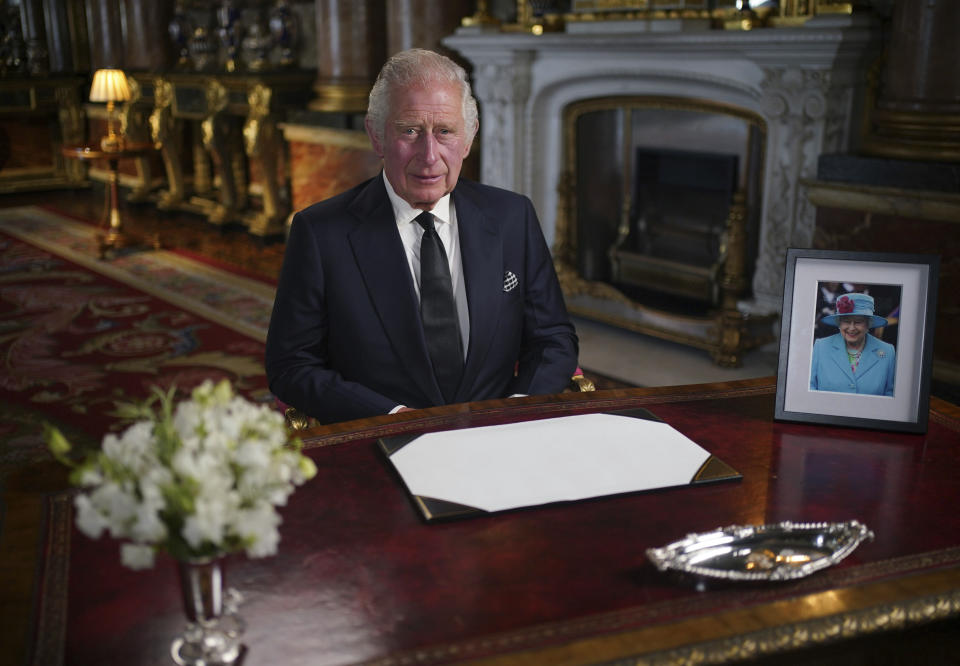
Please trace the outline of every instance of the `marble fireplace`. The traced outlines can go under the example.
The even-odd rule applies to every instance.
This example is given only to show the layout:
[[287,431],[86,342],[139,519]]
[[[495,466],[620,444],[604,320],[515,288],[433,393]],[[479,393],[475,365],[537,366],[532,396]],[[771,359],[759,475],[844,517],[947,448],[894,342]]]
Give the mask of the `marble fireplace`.
[[[804,181],[815,176],[819,154],[848,151],[858,136],[867,72],[878,55],[879,30],[868,14],[816,16],[801,26],[740,31],[715,30],[701,24],[676,22],[653,28],[655,22],[602,22],[539,35],[465,27],[443,41],[471,63],[474,88],[482,112],[479,145],[482,181],[529,195],[536,207],[572,312],[705,349],[722,365],[738,365],[743,350],[774,339],[776,317],[780,313],[786,248],[812,245],[815,209],[806,197]],[[684,111],[706,109],[749,120],[752,136],[750,186],[731,207],[724,243],[727,262],[717,279],[725,292],[707,316],[679,316],[638,301],[590,275],[577,265],[575,247],[590,216],[571,212],[571,201],[600,194],[570,190],[576,168],[570,111],[620,103]],[[681,112],[657,115],[654,148],[691,148],[704,138],[688,136],[690,120]],[[742,221],[752,222],[753,232],[744,234]]]

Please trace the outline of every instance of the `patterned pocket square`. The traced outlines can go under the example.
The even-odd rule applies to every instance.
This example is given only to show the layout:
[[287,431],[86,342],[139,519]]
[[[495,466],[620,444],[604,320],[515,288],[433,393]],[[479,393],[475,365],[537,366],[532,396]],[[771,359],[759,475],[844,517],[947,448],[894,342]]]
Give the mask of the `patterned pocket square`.
[[508,292],[514,289],[518,284],[518,279],[516,275],[512,272],[508,270],[504,275],[504,283],[503,288],[504,292]]

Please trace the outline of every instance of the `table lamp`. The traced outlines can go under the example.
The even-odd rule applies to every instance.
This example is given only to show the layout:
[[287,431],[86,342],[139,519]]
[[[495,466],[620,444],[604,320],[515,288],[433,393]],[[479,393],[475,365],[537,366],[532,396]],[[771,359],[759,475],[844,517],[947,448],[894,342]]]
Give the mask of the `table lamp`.
[[117,134],[115,129],[114,104],[119,101],[128,101],[131,97],[131,93],[126,76],[121,69],[100,69],[95,72],[90,91],[89,99],[93,102],[106,102],[107,116],[107,135],[101,139],[101,148],[105,151],[117,151],[121,149],[123,144],[123,137]]

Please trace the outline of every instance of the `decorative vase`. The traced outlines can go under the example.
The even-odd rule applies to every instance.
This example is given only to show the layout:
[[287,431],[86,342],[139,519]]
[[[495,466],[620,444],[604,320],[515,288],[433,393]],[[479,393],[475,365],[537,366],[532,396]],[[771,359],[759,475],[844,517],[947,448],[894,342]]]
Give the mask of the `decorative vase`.
[[252,71],[262,71],[268,68],[269,62],[268,63],[269,52],[272,46],[272,39],[268,32],[259,22],[255,22],[248,28],[248,34],[241,43],[242,52],[248,69]]
[[181,0],[175,6],[173,17],[168,25],[168,32],[178,52],[178,61],[177,65],[180,69],[184,69],[188,67],[190,63],[190,53],[189,44],[193,30],[188,16]]
[[216,52],[216,46],[205,27],[201,26],[195,28],[188,47],[194,71],[200,72],[204,72],[212,70],[215,64]]
[[241,24],[241,14],[233,0],[222,0],[222,4],[216,11],[216,16],[219,27],[217,33],[225,52],[225,58],[224,67],[227,72],[234,72],[237,68],[237,57],[240,44]]
[[295,50],[298,45],[299,37],[299,30],[296,16],[293,12],[287,0],[277,0],[275,6],[270,12],[269,25],[272,36],[279,50],[279,66],[284,67],[292,67],[296,65],[297,61]]
[[188,622],[183,632],[171,643],[171,655],[175,663],[184,666],[194,666],[227,665],[236,663],[243,650],[241,638],[246,625],[237,612],[243,597],[235,589],[224,590],[223,562],[220,557],[200,560],[178,561],[178,572],[184,609]]

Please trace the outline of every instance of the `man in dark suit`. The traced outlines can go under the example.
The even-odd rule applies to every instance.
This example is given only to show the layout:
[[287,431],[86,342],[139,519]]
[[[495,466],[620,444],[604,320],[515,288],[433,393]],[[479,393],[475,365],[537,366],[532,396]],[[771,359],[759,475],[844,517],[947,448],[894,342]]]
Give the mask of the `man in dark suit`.
[[292,221],[267,340],[266,369],[272,392],[282,401],[325,423],[450,403],[562,391],[577,366],[577,340],[533,205],[526,197],[458,178],[478,126],[476,105],[463,69],[444,56],[417,48],[395,55],[385,64],[371,93],[365,129],[384,165],[382,174],[348,191],[300,211]]

